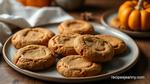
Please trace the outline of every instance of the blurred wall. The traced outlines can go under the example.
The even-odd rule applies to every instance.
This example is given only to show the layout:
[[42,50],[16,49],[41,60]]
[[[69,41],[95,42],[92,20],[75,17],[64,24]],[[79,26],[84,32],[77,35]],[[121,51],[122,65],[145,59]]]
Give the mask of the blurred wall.
[[86,4],[97,5],[104,8],[114,8],[120,6],[120,4],[124,2],[125,1],[127,0],[86,0]]

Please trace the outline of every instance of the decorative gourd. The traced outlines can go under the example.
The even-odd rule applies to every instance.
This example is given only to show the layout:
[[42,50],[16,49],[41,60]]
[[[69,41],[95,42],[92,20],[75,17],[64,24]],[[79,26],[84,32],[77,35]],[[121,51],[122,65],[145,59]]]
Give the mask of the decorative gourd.
[[118,17],[120,21],[121,26],[123,26],[129,29],[129,30],[140,31],[145,31],[150,29],[150,5],[149,3],[144,1],[145,0],[138,0],[140,1],[134,0],[132,1],[127,1],[121,5],[121,7],[119,9]]
[[16,0],[22,3],[24,5],[29,6],[42,7],[51,5],[51,2],[54,0]]

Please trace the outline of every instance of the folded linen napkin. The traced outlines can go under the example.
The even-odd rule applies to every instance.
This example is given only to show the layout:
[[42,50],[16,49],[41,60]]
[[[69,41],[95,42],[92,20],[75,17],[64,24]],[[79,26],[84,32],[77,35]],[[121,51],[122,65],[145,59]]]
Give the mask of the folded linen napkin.
[[[64,21],[64,20],[73,19],[73,17],[66,13],[62,8],[58,7],[46,7],[40,8],[30,7],[26,7],[17,2],[15,1],[17,0],[0,0],[0,23],[1,21],[0,26],[0,51],[2,47],[3,46],[1,46],[8,37],[10,34],[11,36],[11,31],[12,27],[6,25],[9,24],[14,25],[14,26],[22,28],[38,26],[48,24],[58,23]],[[9,30],[9,34],[8,32]]]

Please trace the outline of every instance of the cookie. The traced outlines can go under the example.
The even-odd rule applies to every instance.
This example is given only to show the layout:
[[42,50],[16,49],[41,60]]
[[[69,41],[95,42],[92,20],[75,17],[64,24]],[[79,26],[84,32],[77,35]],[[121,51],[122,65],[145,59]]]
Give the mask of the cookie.
[[95,35],[98,37],[108,42],[113,46],[115,52],[115,56],[116,55],[120,54],[126,51],[127,49],[127,47],[124,41],[119,38],[109,35]]
[[13,58],[13,63],[20,68],[29,70],[34,71],[41,70],[49,68],[53,63],[54,65],[55,59],[54,52],[50,51],[46,46],[38,45],[29,45],[24,47],[19,49],[16,53]]
[[84,35],[77,37],[74,42],[74,47],[77,53],[82,56],[91,61],[96,62],[105,62],[109,61],[113,58],[114,54],[114,50],[111,44],[105,41],[104,40],[94,36],[95,35]]
[[121,26],[120,22],[118,18],[113,18],[110,22],[109,24],[113,27],[118,28]]
[[75,50],[74,51],[74,46],[73,42],[74,44],[74,39],[81,34],[73,34],[69,33],[71,34],[65,34],[57,35],[51,38],[48,44],[48,47],[52,50],[57,54],[59,55],[57,56],[63,57],[69,55],[76,55],[77,54]]
[[58,28],[61,34],[64,33],[73,33],[86,34],[93,34],[94,30],[92,25],[89,23],[85,21],[79,20],[66,20],[68,21],[64,21],[64,22],[60,24]]
[[97,75],[101,73],[102,68],[100,64],[97,64],[87,60],[84,58],[82,57],[84,56],[76,55],[69,55],[71,56],[67,56],[59,60],[56,67],[58,72],[62,75],[66,77],[82,77],[93,76]]
[[121,25],[121,24],[118,18],[116,17],[117,18],[112,18],[112,19],[109,23],[109,25],[115,28],[122,30],[128,30],[129,28],[125,26]]
[[39,45],[43,45],[47,46],[49,39],[54,36],[54,33],[46,29],[40,28],[32,28],[34,29],[28,28],[24,28],[26,29],[21,30],[14,34],[11,40],[12,40],[12,44],[17,48],[21,48],[28,45],[35,44]]

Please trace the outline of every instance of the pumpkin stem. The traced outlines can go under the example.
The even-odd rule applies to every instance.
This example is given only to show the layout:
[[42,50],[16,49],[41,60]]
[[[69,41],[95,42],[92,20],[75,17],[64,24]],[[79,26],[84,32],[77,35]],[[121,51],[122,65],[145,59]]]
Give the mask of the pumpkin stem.
[[139,0],[137,5],[136,8],[137,10],[141,10],[143,5],[144,0]]

